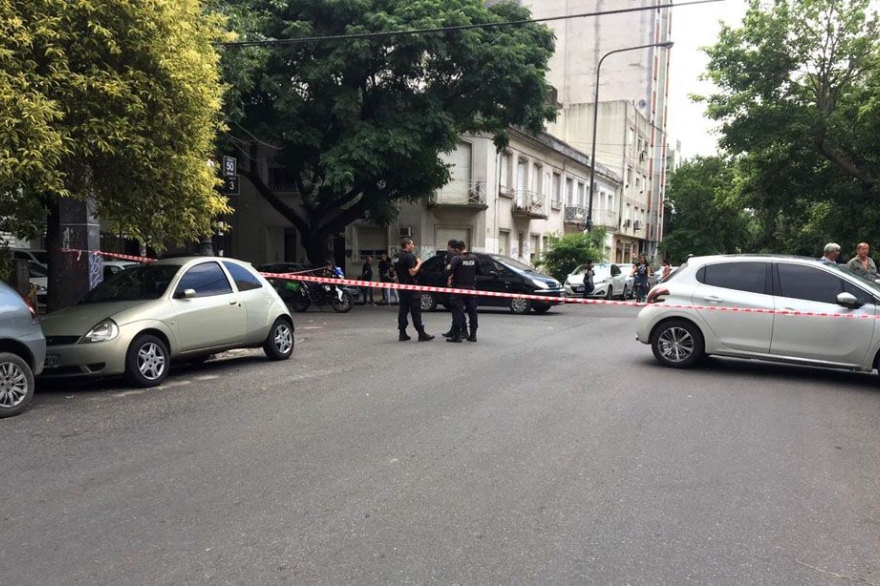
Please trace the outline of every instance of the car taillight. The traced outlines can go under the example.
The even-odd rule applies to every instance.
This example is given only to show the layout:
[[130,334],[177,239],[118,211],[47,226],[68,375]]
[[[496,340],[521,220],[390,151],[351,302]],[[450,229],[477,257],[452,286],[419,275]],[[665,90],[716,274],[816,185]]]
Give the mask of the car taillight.
[[656,303],[662,302],[664,300],[660,297],[670,294],[667,288],[659,288],[655,286],[649,293],[646,300],[647,304]]

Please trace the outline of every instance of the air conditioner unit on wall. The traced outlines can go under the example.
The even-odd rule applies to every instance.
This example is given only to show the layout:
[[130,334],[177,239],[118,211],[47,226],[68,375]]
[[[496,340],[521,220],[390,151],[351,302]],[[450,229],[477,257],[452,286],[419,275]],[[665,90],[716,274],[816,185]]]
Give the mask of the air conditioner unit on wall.
[[400,227],[399,230],[399,237],[403,238],[404,237],[412,237],[413,233],[413,230],[411,226],[408,226],[404,227]]

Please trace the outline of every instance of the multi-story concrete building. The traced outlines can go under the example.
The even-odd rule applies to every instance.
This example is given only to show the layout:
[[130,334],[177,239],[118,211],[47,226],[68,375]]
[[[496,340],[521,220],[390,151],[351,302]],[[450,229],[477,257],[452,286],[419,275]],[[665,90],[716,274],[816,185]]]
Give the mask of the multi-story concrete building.
[[[599,72],[599,106],[596,145],[596,160],[624,177],[619,209],[623,210],[619,238],[615,240],[616,261],[625,262],[640,251],[653,255],[662,236],[663,202],[666,177],[666,138],[669,50],[657,46],[608,55]],[[666,42],[670,39],[671,21],[669,8],[661,9],[662,0],[519,0],[538,19],[641,8],[646,10],[558,20],[546,22],[556,33],[556,51],[550,62],[549,82],[557,89],[562,108],[556,122],[547,131],[583,151],[590,152],[592,145],[592,123],[599,62],[611,51]],[[627,205],[632,213],[630,225],[624,228]],[[636,220],[641,229],[634,230]]]

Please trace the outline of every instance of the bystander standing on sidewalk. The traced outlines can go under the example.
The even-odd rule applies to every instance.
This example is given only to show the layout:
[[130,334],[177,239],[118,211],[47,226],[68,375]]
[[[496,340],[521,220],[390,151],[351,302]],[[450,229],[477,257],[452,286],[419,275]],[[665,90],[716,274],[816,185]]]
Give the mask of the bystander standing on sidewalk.
[[[373,280],[373,271],[372,262],[373,260],[371,256],[367,256],[362,267],[361,280],[372,282]],[[361,287],[362,291],[362,305],[370,304],[374,306],[373,288],[370,286]]]
[[[393,264],[388,258],[387,253],[382,253],[380,258],[379,267],[379,274],[380,282],[386,283],[390,283],[394,282],[394,271]],[[389,287],[382,288],[382,300],[381,304],[388,304],[392,296],[396,305],[398,302],[397,290]]]
[[847,268],[863,278],[873,281],[878,278],[878,273],[876,265],[873,259],[868,255],[870,251],[869,243],[863,242],[858,244],[856,251],[856,256],[847,263]]

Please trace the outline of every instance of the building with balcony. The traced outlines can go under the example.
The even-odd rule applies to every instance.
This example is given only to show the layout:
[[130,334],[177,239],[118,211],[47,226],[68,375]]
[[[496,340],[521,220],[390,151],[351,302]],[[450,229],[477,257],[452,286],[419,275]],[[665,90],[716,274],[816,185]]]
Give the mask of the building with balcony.
[[[622,177],[624,190],[618,211],[619,235],[614,244],[616,261],[625,263],[641,251],[653,257],[662,238],[666,175],[667,107],[670,51],[656,47],[612,54],[603,62],[599,77],[599,102],[596,159]],[[647,10],[585,18],[574,18],[547,22],[556,35],[556,50],[550,61],[549,82],[558,89],[558,99],[562,106],[555,124],[548,125],[547,131],[586,153],[590,151],[598,64],[609,51],[669,41],[671,32],[671,9],[660,7],[664,0],[618,0],[612,4],[602,0],[518,0],[519,4],[529,7],[534,18],[539,18],[594,13],[610,9],[643,8]]]
[[[383,252],[396,254],[401,237],[413,238],[417,254],[423,258],[444,252],[449,239],[464,240],[473,250],[491,252],[511,257],[533,265],[547,246],[550,235],[584,230],[590,169],[588,157],[581,151],[546,133],[536,135],[511,127],[509,146],[502,152],[497,152],[491,136],[462,136],[456,149],[443,157],[451,167],[451,182],[418,202],[401,203],[397,221],[389,226],[377,226],[362,220],[354,222],[333,241],[331,254],[349,277],[357,277],[365,256],[377,257]],[[231,203],[236,211],[229,221],[232,229],[225,238],[223,248],[226,254],[257,264],[280,261],[306,261],[295,228],[267,203],[243,176],[240,194],[233,197]],[[599,166],[596,173],[596,183],[602,196],[594,202],[594,224],[615,230],[621,178],[606,167]],[[256,163],[261,176],[283,201],[295,202],[295,185],[282,169],[273,167],[271,160],[261,156]],[[613,240],[609,234],[604,255],[610,260],[614,253]]]

